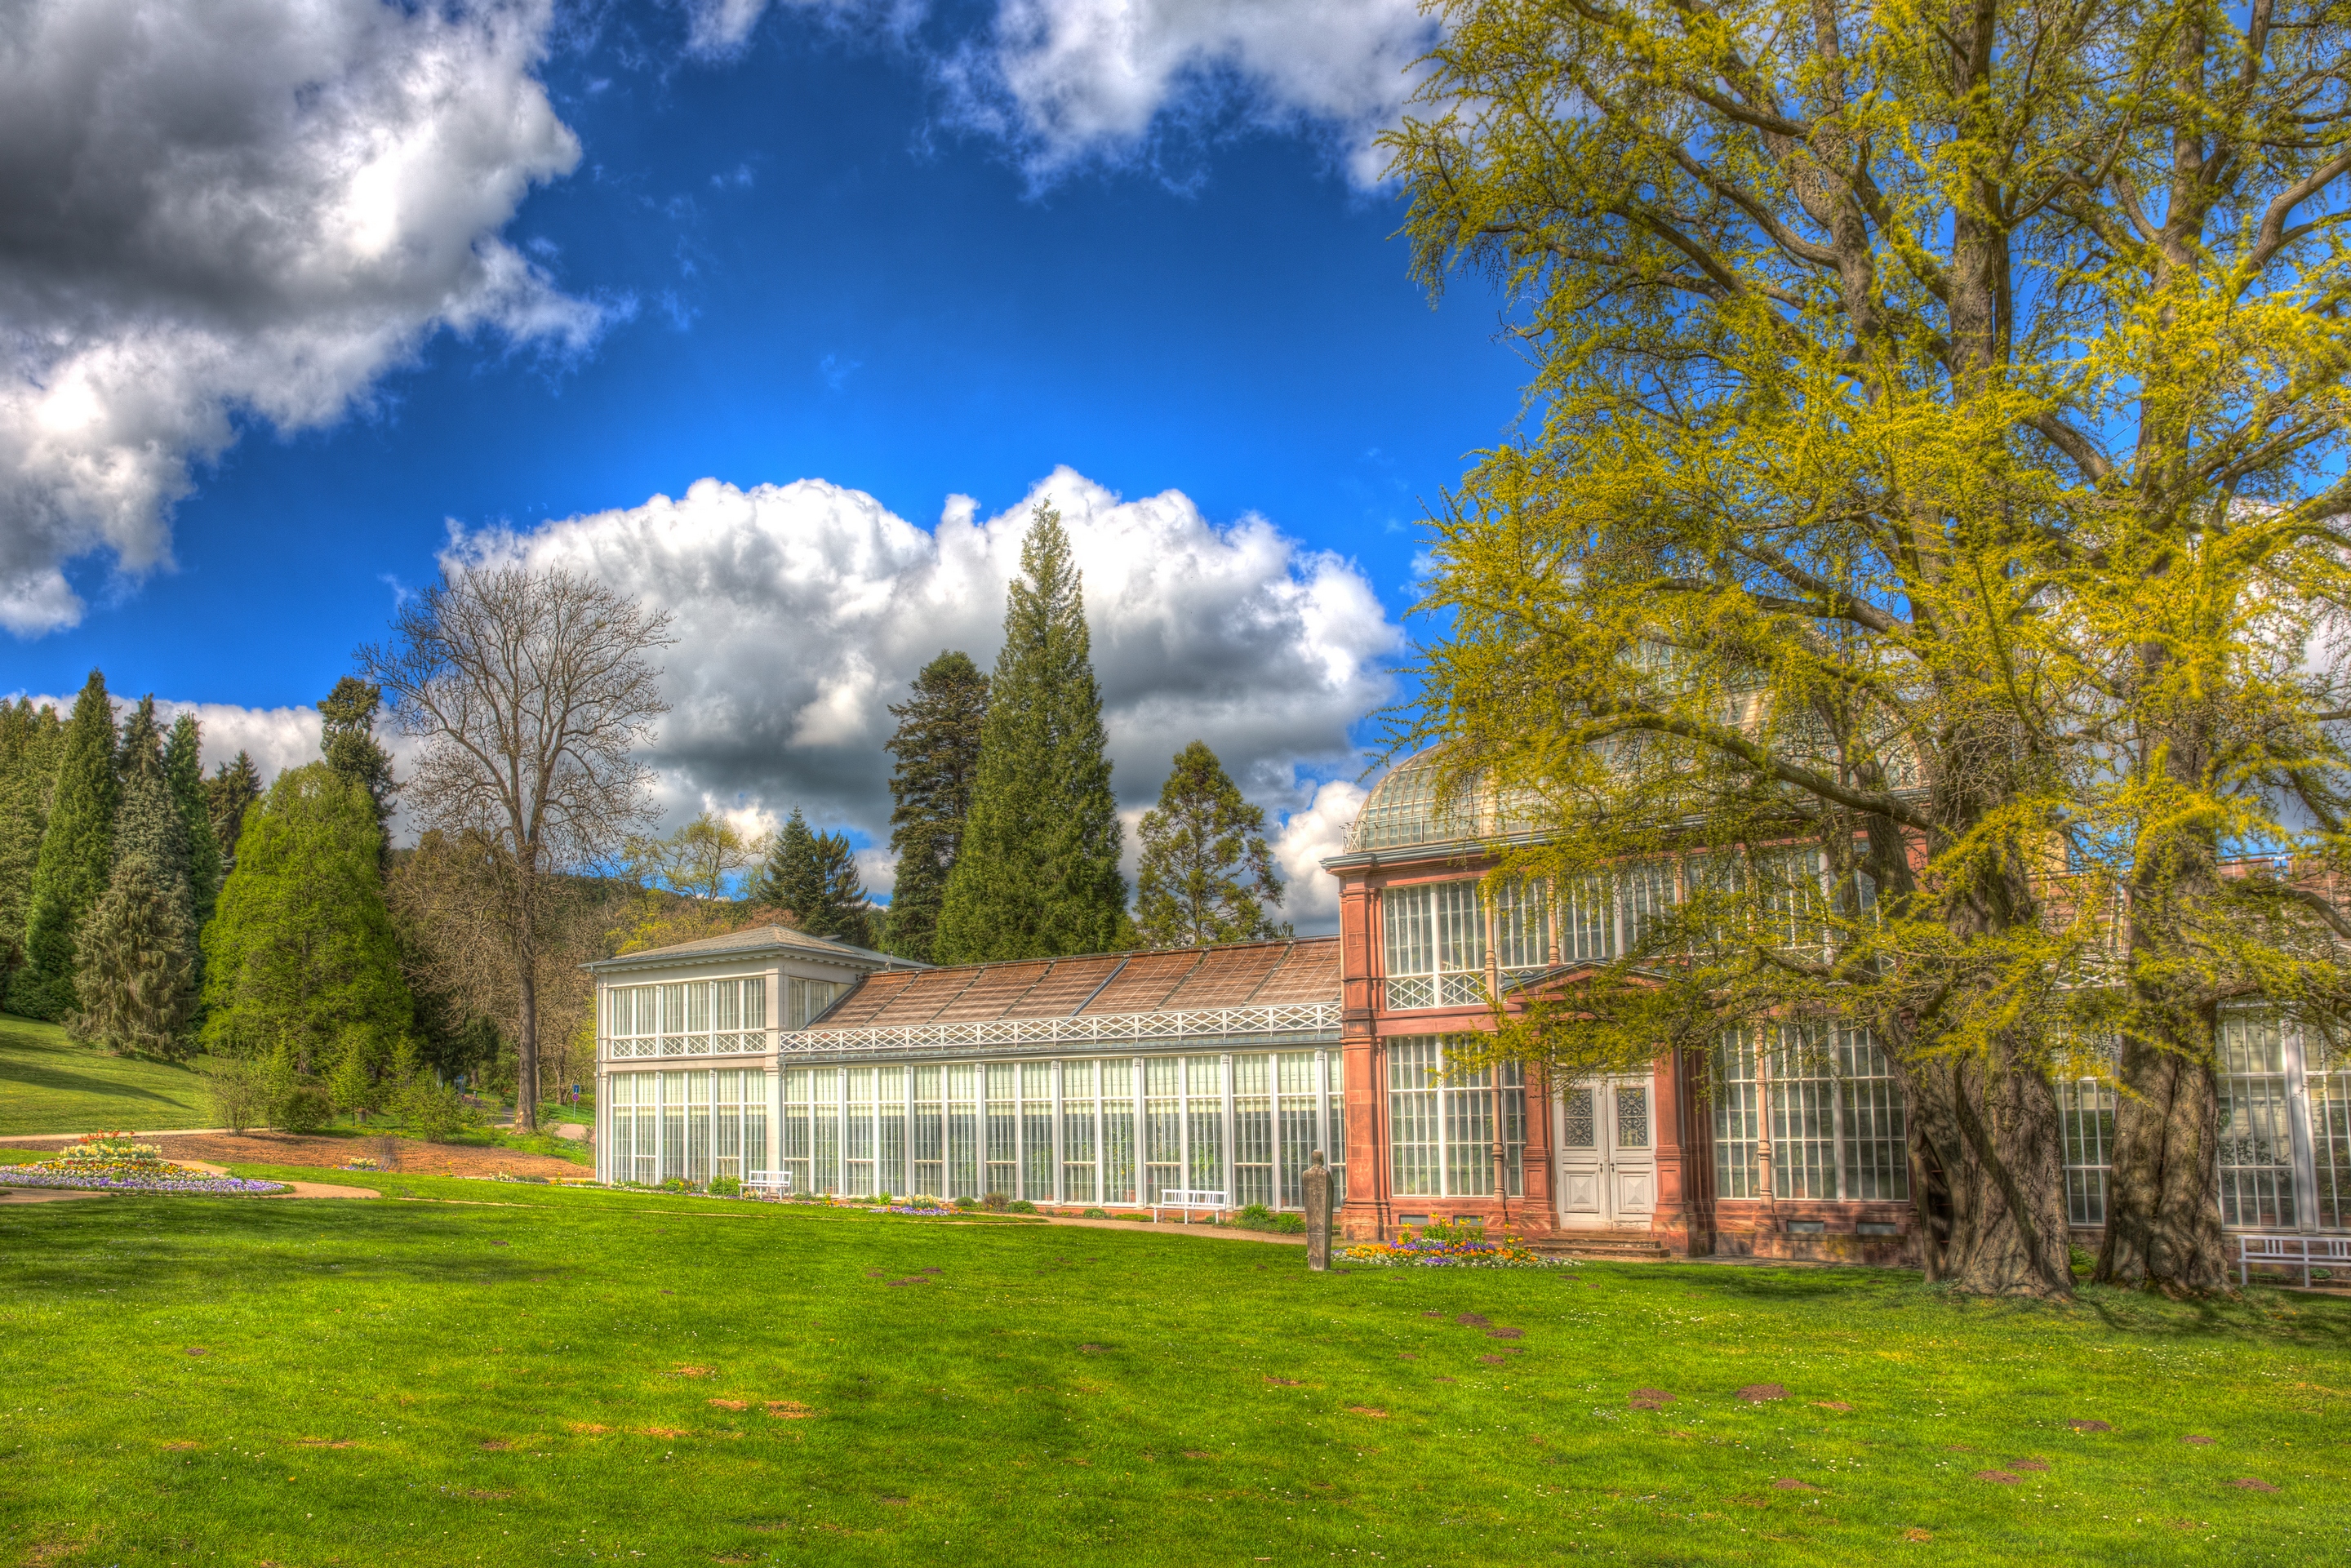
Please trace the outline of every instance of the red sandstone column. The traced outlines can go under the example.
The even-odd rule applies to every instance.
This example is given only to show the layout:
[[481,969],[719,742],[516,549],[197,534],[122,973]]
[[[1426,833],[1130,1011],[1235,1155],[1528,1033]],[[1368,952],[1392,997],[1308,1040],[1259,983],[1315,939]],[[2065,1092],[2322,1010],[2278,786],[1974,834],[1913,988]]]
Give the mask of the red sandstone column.
[[1666,1050],[1654,1060],[1652,1076],[1652,1125],[1657,1197],[1650,1222],[1651,1235],[1669,1250],[1687,1257],[1690,1251],[1688,1194],[1684,1168],[1681,1106],[1682,1079],[1677,1052]]

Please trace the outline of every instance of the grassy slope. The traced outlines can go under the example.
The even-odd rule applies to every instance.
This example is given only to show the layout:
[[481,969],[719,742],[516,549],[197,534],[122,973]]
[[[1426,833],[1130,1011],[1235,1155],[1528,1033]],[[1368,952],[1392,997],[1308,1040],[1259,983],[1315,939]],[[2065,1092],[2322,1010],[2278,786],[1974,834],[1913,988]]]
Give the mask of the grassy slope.
[[186,1067],[117,1057],[71,1042],[58,1026],[0,1014],[0,1136],[115,1129],[160,1130],[207,1126],[209,1113],[201,1079]]
[[[0,1211],[0,1343],[8,1345],[11,1461],[0,1498],[0,1561],[141,1565],[205,1557],[287,1563],[1525,1563],[1609,1555],[1639,1562],[1852,1562],[1907,1551],[1906,1531],[1931,1535],[1920,1560],[2011,1563],[2339,1560],[2346,1552],[2351,1303],[2267,1294],[2201,1310],[2105,1295],[2061,1311],[1954,1301],[1893,1273],[1593,1265],[1566,1273],[1305,1273],[1296,1248],[1028,1225],[969,1226],[637,1195],[389,1176],[413,1203],[107,1198]],[[2051,1468],[2002,1486],[1972,1472],[2036,1455]],[[1507,1343],[1451,1321],[1472,1310],[1525,1333]],[[1741,1405],[1737,1387],[1784,1383],[1785,1403]],[[1679,1396],[1656,1413],[1625,1408],[1636,1386]],[[799,1401],[813,1418],[771,1416],[766,1401]],[[2076,1435],[2068,1417],[2107,1420],[2110,1434]]]

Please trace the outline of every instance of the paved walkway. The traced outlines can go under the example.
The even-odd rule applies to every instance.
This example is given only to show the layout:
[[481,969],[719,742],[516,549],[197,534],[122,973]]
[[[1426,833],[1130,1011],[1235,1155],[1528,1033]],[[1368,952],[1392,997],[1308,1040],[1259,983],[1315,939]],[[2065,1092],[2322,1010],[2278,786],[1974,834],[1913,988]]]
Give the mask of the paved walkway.
[[113,1195],[102,1190],[57,1188],[22,1188],[0,1187],[0,1203],[12,1207],[26,1204],[110,1197]]
[[[299,1181],[289,1181],[285,1184],[289,1190],[283,1193],[262,1195],[276,1197],[362,1198],[379,1198],[382,1196],[379,1190],[352,1186]],[[204,1161],[186,1160],[179,1162],[225,1177],[233,1174],[225,1167]]]

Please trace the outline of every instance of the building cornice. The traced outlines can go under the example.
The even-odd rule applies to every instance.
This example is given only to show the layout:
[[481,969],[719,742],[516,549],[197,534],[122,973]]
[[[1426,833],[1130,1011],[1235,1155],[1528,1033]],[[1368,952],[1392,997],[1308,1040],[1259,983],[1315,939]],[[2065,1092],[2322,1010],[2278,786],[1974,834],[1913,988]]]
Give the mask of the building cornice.
[[956,1051],[971,1049],[1080,1045],[1091,1048],[1231,1039],[1337,1040],[1342,1009],[1334,1002],[1077,1016],[1060,1015],[967,1022],[802,1030],[782,1036],[778,1053],[788,1058],[822,1054]]

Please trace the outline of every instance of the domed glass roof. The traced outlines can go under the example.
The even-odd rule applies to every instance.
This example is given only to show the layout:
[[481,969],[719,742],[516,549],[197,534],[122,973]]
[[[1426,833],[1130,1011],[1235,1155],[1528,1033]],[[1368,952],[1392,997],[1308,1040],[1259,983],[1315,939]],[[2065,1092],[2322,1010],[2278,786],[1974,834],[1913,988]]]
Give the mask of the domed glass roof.
[[1438,801],[1438,778],[1433,764],[1437,748],[1432,747],[1399,763],[1374,788],[1348,832],[1346,847],[1351,851],[1373,850],[1450,841],[1474,836],[1474,815],[1458,796],[1440,811]]

